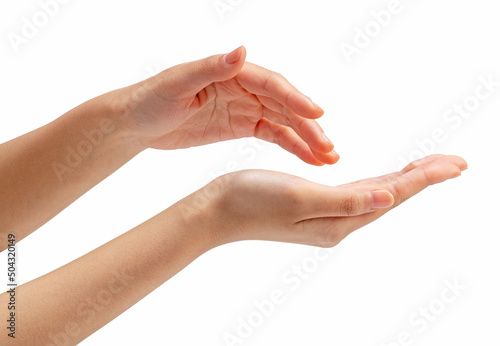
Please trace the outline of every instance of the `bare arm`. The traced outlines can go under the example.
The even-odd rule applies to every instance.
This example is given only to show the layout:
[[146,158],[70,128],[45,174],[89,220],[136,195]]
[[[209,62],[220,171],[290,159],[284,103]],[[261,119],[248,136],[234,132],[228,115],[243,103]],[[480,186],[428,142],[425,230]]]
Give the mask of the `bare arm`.
[[218,55],[172,67],[142,82],[95,98],[79,106],[47,125],[6,143],[0,145],[0,250],[5,249],[6,235],[13,232],[19,241],[41,226],[90,189],[146,148],[167,149],[184,148],[237,138],[254,136],[280,145],[306,162],[314,165],[333,164],[339,159],[333,148],[333,144],[327,140],[315,119],[323,116],[323,111],[279,74],[245,62],[246,50],[241,47],[229,54]]
[[[76,260],[50,273],[16,288],[17,303],[15,312],[17,317],[15,339],[8,337],[6,327],[1,328],[0,345],[16,344],[21,345],[75,345],[115,318],[182,269],[213,245],[208,233],[199,226],[205,223],[195,217],[188,219],[183,217],[175,205],[130,231]],[[9,297],[7,293],[0,295],[0,306],[7,306]],[[1,326],[5,326],[7,318],[2,318]]]
[[[298,177],[276,172],[253,170],[236,172],[218,178],[143,224],[82,257],[46,275],[16,288],[20,298],[16,310],[20,316],[16,341],[30,345],[62,344],[71,345],[78,343],[126,310],[208,250],[226,243],[250,239],[290,242],[325,247],[333,247],[355,230],[377,219],[409,198],[431,185],[459,176],[468,167],[463,159],[453,156],[435,155],[415,162],[400,172],[336,187],[316,184]],[[9,296],[5,293],[0,296],[0,306],[7,306]],[[8,337],[6,332],[0,334],[0,344],[7,344]]]
[[2,232],[0,249],[6,249],[6,233],[14,233],[19,241],[45,223],[86,192],[136,155],[145,148],[124,132],[119,114],[110,108],[110,93],[91,100],[79,106],[52,122],[38,129],[0,145],[0,216],[0,228]]

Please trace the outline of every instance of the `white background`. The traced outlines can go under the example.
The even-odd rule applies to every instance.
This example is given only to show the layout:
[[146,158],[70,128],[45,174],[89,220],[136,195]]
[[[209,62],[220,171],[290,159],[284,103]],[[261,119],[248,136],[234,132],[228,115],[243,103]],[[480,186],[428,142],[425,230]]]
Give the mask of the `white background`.
[[[15,50],[8,37],[12,33],[20,35],[24,17],[32,19],[42,8],[36,0],[0,4],[1,39],[0,90],[1,113],[0,142],[7,141],[50,121],[93,96],[136,82],[172,65],[230,51],[243,43],[249,52],[247,60],[279,72],[327,111],[320,123],[334,143],[342,159],[332,167],[310,167],[270,143],[250,156],[237,153],[244,140],[227,142],[189,150],[144,152],[18,245],[20,282],[27,282],[69,262],[139,224],[211,180],[213,175],[227,170],[226,165],[235,160],[239,168],[261,168],[287,172],[317,182],[334,185],[394,171],[419,148],[416,142],[426,141],[428,153],[458,154],[467,160],[470,168],[461,177],[428,189],[378,221],[349,236],[314,268],[313,247],[271,242],[242,242],[224,246],[206,253],[164,285],[83,342],[82,345],[226,345],[222,336],[227,332],[237,336],[238,317],[245,319],[255,310],[252,301],[268,299],[275,288],[283,292],[285,300],[237,345],[406,345],[394,342],[402,332],[409,335],[411,345],[499,345],[500,302],[498,210],[499,204],[498,169],[500,86],[459,124],[445,120],[447,110],[472,98],[481,76],[500,81],[499,8],[494,0],[401,0],[401,9],[377,35],[373,30],[371,41],[348,61],[340,49],[342,43],[353,44],[357,28],[364,29],[373,19],[371,12],[387,8],[389,1],[263,1],[230,1],[232,10],[218,16],[212,0],[182,1],[69,1],[31,38]],[[424,331],[411,324],[410,317],[429,304],[443,308]],[[292,266],[307,263],[310,273],[297,290],[282,280]],[[446,281],[457,281],[465,287],[452,303],[438,303]],[[441,128],[447,138],[439,144],[427,142],[435,128]]]

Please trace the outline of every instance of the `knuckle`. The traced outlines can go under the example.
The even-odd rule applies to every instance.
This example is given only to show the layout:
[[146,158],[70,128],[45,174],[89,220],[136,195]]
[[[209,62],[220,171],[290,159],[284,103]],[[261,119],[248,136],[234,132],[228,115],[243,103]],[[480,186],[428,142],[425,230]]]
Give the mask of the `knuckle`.
[[417,166],[417,165],[416,161],[413,161],[409,163],[405,168],[406,171],[412,170],[416,168]]
[[280,81],[285,80],[285,78],[282,74],[278,72],[275,72],[273,73],[275,78],[276,79]]
[[394,204],[393,207],[397,206],[401,204],[410,198],[410,197],[406,192],[404,188],[404,184],[399,180],[397,181],[390,182],[390,185],[392,189],[391,193],[392,193],[395,198]]
[[361,199],[355,196],[347,196],[341,200],[340,205],[339,204],[340,213],[343,215],[349,216],[356,215],[360,213],[362,208],[362,204]]
[[200,63],[200,69],[203,73],[210,74],[214,72],[215,72],[218,58],[214,56],[209,58],[201,60]]
[[286,128],[284,128],[280,127],[273,131],[273,143],[274,143],[281,146],[282,140],[282,139],[286,137]]
[[272,77],[272,83],[273,87],[279,87],[284,85],[287,81],[285,77],[281,74],[277,72],[273,72]]

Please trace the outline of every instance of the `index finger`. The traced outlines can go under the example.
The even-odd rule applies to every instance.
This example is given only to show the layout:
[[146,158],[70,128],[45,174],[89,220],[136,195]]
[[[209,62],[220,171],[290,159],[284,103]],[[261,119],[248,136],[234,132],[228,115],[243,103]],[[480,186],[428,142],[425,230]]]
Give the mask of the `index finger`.
[[280,74],[251,63],[246,62],[241,71],[234,77],[245,90],[256,95],[269,97],[275,100],[282,105],[299,115],[306,118],[313,119],[317,119],[323,115],[325,112],[308,97],[302,93],[290,83]]

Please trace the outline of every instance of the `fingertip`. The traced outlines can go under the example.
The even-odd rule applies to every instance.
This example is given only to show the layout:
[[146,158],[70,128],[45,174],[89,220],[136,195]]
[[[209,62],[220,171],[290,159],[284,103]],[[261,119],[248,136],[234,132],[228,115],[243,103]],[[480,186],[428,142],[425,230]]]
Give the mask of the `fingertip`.
[[316,158],[317,159],[325,164],[332,165],[338,162],[338,161],[340,157],[333,149],[332,151],[327,153],[323,153],[311,150]]
[[457,171],[461,172],[468,169],[468,165],[466,161],[462,158],[458,156],[454,155],[446,155],[445,157],[441,158],[440,157],[440,161],[436,161],[436,163],[438,162],[441,164],[447,164],[447,166],[451,166],[450,169],[453,173],[453,177],[457,177]]
[[457,165],[461,171],[464,171],[468,169],[468,164],[466,160],[459,156],[454,155],[451,157],[453,157]]
[[340,155],[337,155],[337,160],[331,164],[336,164],[340,159]]
[[451,177],[452,179],[461,176],[462,170],[460,167],[456,166],[455,167],[455,168],[452,173]]
[[245,60],[246,56],[246,48],[242,45],[231,52],[224,55],[223,55],[222,59],[226,64],[230,65],[234,65]]
[[325,112],[324,111],[320,106],[311,100],[311,102],[317,115],[317,118],[319,118],[324,115]]
[[330,160],[327,163],[331,165],[335,164],[339,161],[340,157],[340,156],[336,151],[332,150],[331,152],[327,154]]
[[243,45],[239,47],[242,49],[241,58],[239,58],[243,61],[247,60],[246,59],[247,53],[246,47]]
[[461,170],[455,163],[447,162],[434,162],[428,166],[424,166],[419,168],[423,173],[427,181],[427,185],[432,185],[444,182],[444,181],[458,177],[461,175]]
[[293,108],[296,113],[302,117],[309,119],[317,119],[323,116],[325,112],[320,106],[313,102],[311,98],[305,95],[298,91],[296,95],[296,101],[292,102]]
[[374,209],[383,209],[388,208],[393,206],[394,202],[394,197],[389,191],[385,190],[376,190],[372,191],[372,201],[371,208]]
[[311,165],[320,167],[325,165],[325,161],[315,155],[316,154],[309,149],[306,145],[304,150],[300,152],[295,152],[294,154],[300,159],[304,162]]

